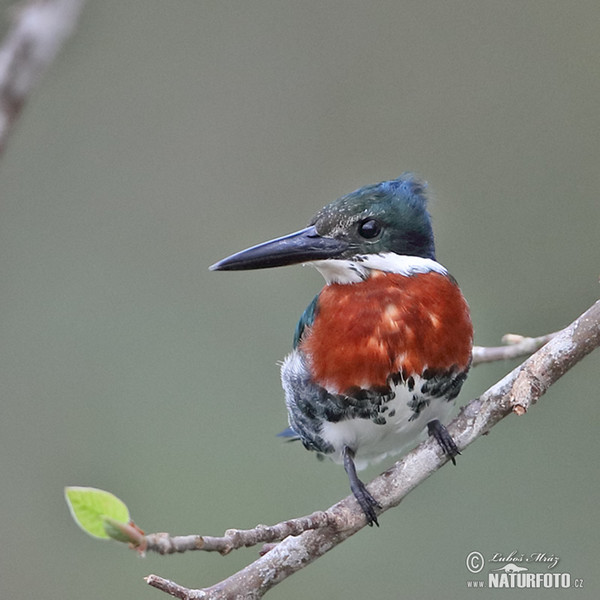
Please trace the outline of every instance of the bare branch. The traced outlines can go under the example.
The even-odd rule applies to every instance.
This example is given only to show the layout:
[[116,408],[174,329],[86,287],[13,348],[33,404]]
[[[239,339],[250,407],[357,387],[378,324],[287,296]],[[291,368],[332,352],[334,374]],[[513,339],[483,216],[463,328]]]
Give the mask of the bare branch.
[[221,537],[193,535],[183,536],[171,536],[166,533],[147,534],[141,549],[147,551],[152,551],[162,554],[180,553],[193,550],[215,551],[225,555],[235,549],[253,546],[259,544],[280,541],[291,535],[298,535],[308,530],[337,525],[330,513],[318,511],[310,515],[285,521],[272,526],[259,525],[249,530],[230,529]]
[[170,580],[165,579],[155,575],[150,575],[145,577],[145,581],[151,586],[161,590],[169,594],[174,597],[182,599],[201,598],[204,596],[198,594],[201,590],[191,590],[180,585]]
[[546,335],[538,337],[526,337],[515,334],[507,334],[502,338],[503,346],[490,347],[474,346],[473,353],[472,366],[476,366],[480,364],[485,363],[517,358],[528,356],[539,349],[554,337],[557,333],[551,333]]
[[86,0],[33,0],[16,9],[14,22],[5,39],[0,51],[0,155],[4,151],[7,137],[14,123],[19,116],[29,94],[41,78],[47,67],[52,63],[63,44],[75,28],[80,13]]
[[[463,449],[511,413],[522,414],[544,394],[548,388],[584,357],[600,345],[600,300],[564,330],[552,335],[550,341],[527,360],[477,398],[464,407],[448,428],[459,448]],[[205,589],[189,589],[154,574],[146,578],[148,584],[181,599],[206,599],[260,598],[273,586],[310,563],[358,531],[366,525],[365,517],[352,496],[348,496],[323,513],[311,515],[326,515],[323,527],[306,531],[297,536],[290,535],[253,563],[220,583]],[[429,439],[370,483],[369,490],[379,501],[383,512],[400,503],[405,496],[447,461],[435,443]],[[253,535],[250,530],[242,533],[249,540]],[[274,533],[280,525],[265,529]]]

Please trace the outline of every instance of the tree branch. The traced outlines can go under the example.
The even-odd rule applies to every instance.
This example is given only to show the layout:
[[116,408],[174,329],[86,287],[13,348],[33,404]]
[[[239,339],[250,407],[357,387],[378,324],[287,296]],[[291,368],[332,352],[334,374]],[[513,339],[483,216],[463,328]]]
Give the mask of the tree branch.
[[318,511],[307,516],[285,521],[272,526],[259,525],[249,530],[230,529],[221,537],[193,535],[183,536],[171,536],[166,533],[147,534],[139,549],[145,551],[151,551],[163,554],[180,553],[193,550],[215,551],[225,555],[235,549],[254,546],[261,543],[278,542],[291,535],[298,535],[308,530],[317,529],[336,525],[336,521],[329,512]]
[[[203,599],[261,598],[267,591],[290,575],[309,564],[367,525],[364,516],[352,495],[348,496],[324,512],[285,522],[271,527],[259,526],[253,530],[241,531],[229,530],[223,538],[209,538],[198,536],[171,538],[166,534],[153,534],[146,537],[148,541],[147,549],[164,553],[196,549],[215,550],[225,554],[234,548],[267,541],[276,541],[279,536],[288,536],[253,563],[216,585],[203,589],[189,589],[153,574],[145,578],[148,584],[173,596],[184,600]],[[462,408],[459,415],[448,428],[459,448],[464,449],[510,413],[521,415],[545,393],[549,387],[589,353],[600,345],[600,301],[598,301],[563,331],[540,338],[520,338],[517,344],[500,349],[523,352],[526,346],[533,347],[548,338],[548,343],[480,396]],[[433,441],[427,440],[369,484],[369,490],[381,504],[383,512],[399,504],[406,495],[448,461]],[[486,358],[477,362],[486,362],[516,356],[510,352],[502,353],[499,348],[488,353],[481,349]],[[186,538],[190,547],[186,548],[177,541]],[[309,526],[309,530],[302,530],[302,525]],[[304,531],[296,536],[295,531]]]
[[0,50],[0,155],[3,153],[9,133],[21,112],[27,98],[74,29],[85,0],[33,0],[15,9],[15,16],[13,25],[7,34]]
[[507,334],[502,337],[503,346],[491,347],[473,346],[473,353],[472,366],[476,366],[480,364],[502,360],[506,360],[528,356],[539,349],[554,337],[557,333],[551,333],[546,335],[538,337],[527,337],[515,334]]

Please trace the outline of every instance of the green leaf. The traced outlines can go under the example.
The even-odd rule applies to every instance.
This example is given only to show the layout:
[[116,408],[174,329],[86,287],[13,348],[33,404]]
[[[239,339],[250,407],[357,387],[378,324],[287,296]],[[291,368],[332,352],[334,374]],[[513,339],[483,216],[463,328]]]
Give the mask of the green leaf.
[[107,520],[117,523],[128,524],[130,520],[128,508],[121,500],[109,492],[95,488],[72,486],[65,488],[65,498],[72,516],[76,523],[87,533],[96,538],[108,539],[111,537],[104,528]]

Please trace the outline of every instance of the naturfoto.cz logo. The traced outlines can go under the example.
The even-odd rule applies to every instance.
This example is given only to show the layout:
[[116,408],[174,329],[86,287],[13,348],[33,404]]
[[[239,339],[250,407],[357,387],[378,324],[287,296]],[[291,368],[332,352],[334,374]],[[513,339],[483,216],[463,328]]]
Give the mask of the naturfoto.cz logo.
[[[560,558],[556,555],[541,552],[525,554],[514,551],[508,554],[494,553],[486,560],[481,552],[473,551],[466,556],[466,567],[469,572],[476,575],[483,572],[487,562],[489,571],[486,578],[467,581],[467,587],[471,588],[512,589],[556,589],[583,588],[583,578],[573,578],[569,572],[549,572],[559,564]],[[544,572],[536,572],[530,571],[531,565],[544,568]]]

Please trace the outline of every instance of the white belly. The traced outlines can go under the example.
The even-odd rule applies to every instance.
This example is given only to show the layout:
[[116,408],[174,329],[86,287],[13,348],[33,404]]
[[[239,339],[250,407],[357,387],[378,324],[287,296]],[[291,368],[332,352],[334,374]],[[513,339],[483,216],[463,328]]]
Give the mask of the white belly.
[[[368,464],[378,462],[389,456],[397,455],[407,451],[425,439],[427,434],[427,423],[435,419],[447,423],[455,403],[444,399],[434,398],[417,415],[407,404],[414,395],[405,387],[401,385],[395,388],[396,396],[385,405],[389,407],[382,415],[386,420],[386,424],[377,424],[368,419],[347,419],[336,422],[323,421],[320,435],[334,447],[334,452],[326,455],[339,465],[343,463],[342,451],[345,445],[355,450],[355,465],[358,470],[364,469]],[[416,376],[415,389],[419,391],[422,381]]]

